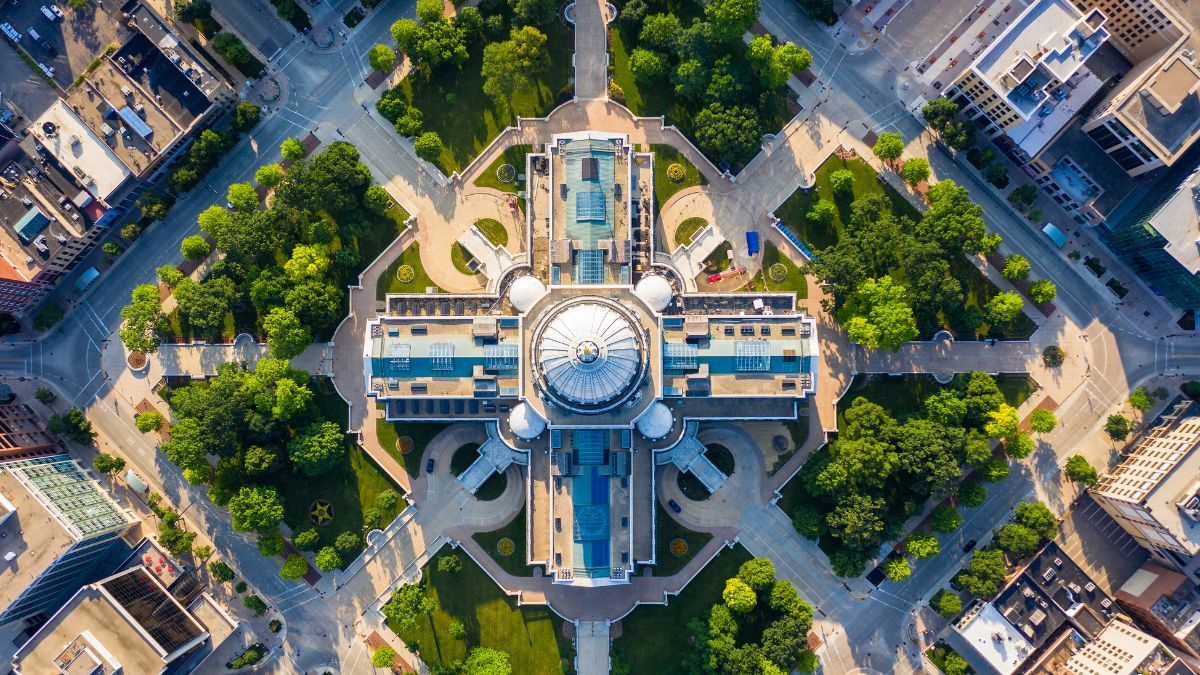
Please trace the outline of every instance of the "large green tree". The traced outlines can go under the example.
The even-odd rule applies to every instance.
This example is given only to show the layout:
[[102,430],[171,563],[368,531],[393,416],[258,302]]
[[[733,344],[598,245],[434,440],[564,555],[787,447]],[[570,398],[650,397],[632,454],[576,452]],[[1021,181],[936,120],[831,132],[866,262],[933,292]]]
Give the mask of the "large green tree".
[[161,342],[161,336],[167,329],[169,325],[161,307],[158,289],[155,285],[146,284],[135,287],[132,293],[131,304],[121,309],[120,315],[123,320],[118,334],[127,349],[147,353],[156,352]]
[[284,359],[290,359],[300,354],[308,347],[312,340],[312,335],[310,330],[300,322],[293,312],[283,307],[274,307],[263,320],[263,327],[267,335],[267,342],[272,357]]
[[381,607],[381,611],[388,621],[393,630],[401,633],[414,627],[421,616],[431,614],[436,608],[436,602],[420,586],[410,583],[393,592],[388,601]]
[[726,106],[720,103],[713,103],[698,113],[695,118],[695,133],[699,147],[707,155],[716,159],[737,162],[746,161],[757,151],[762,135],[760,118],[752,108],[745,106]]
[[851,302],[848,320],[843,324],[850,339],[869,348],[895,351],[904,343],[917,337],[918,331],[912,309],[907,300],[907,291],[903,285],[893,282],[889,276],[878,279],[869,279],[861,285]]
[[293,464],[306,475],[315,476],[325,473],[335,466],[343,457],[345,448],[344,435],[338,424],[326,421],[314,423],[301,430],[288,444],[289,455]]
[[273,529],[283,520],[284,510],[274,487],[244,486],[231,499],[228,506],[234,531],[261,531]]

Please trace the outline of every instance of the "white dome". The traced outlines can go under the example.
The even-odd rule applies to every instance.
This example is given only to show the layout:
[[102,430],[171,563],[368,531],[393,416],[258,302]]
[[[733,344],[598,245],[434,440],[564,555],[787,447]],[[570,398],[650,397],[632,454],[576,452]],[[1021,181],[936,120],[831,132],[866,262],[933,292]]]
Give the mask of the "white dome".
[[509,416],[509,425],[515,435],[522,439],[529,440],[535,438],[542,433],[546,427],[547,423],[527,402],[523,402],[513,408]]
[[641,299],[654,311],[659,312],[666,308],[672,302],[674,291],[669,281],[659,275],[650,275],[641,279],[634,288],[634,293]]
[[546,288],[537,278],[531,275],[526,275],[518,278],[511,284],[508,295],[510,302],[518,312],[524,313],[546,294]]
[[541,330],[536,345],[535,359],[551,395],[585,406],[597,406],[614,400],[629,389],[634,379],[642,370],[642,351],[636,328],[630,318],[613,306],[602,301],[590,299],[568,305],[549,318]]
[[636,421],[636,427],[641,434],[648,439],[655,440],[665,437],[673,427],[674,417],[670,409],[660,401],[655,401]]

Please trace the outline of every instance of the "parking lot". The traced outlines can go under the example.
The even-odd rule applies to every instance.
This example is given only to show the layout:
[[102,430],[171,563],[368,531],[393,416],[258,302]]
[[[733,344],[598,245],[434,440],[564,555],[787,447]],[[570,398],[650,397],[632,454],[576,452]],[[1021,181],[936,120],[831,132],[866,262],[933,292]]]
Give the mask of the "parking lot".
[[[63,88],[69,87],[76,77],[84,73],[91,62],[111,44],[122,42],[124,31],[119,15],[114,16],[90,4],[87,9],[80,11],[71,10],[64,1],[58,4],[64,18],[52,21],[43,14],[41,7],[51,7],[53,3],[40,4],[37,0],[25,0],[16,5],[6,4],[3,16],[22,36],[20,45],[38,62],[54,68],[54,79]],[[35,39],[32,33],[36,33],[39,39]],[[48,44],[50,49],[46,49],[43,43]]]
[[30,120],[35,119],[48,108],[57,96],[56,92],[21,59],[13,46],[6,39],[0,39],[0,100],[15,108],[14,112]]
[[1149,558],[1149,554],[1136,543],[1089,495],[1085,494],[1076,502],[1071,510],[1064,516],[1057,541],[1062,549],[1098,584],[1112,595]]

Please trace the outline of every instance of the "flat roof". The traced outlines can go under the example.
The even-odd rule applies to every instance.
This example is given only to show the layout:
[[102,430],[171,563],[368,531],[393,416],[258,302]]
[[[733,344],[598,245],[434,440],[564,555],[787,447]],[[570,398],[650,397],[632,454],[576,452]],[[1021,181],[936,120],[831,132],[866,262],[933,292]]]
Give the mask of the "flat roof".
[[520,345],[519,318],[430,316],[426,317],[382,317],[371,327],[364,353],[364,370],[371,392],[378,398],[409,398],[415,395],[471,397],[481,392],[495,397],[509,391],[515,396],[520,365],[524,358],[524,351]]
[[[76,540],[50,513],[46,507],[8,471],[0,471],[0,496],[13,506],[14,511],[0,523],[0,533],[5,535],[0,540],[0,609],[9,607],[31,583],[34,579],[49,567],[51,563],[67,550]],[[11,562],[3,561],[3,556],[11,552],[17,555]]]
[[[77,177],[97,199],[105,201],[132,176],[133,172],[120,155],[83,121],[68,105],[66,101],[58,98],[29,128],[31,133],[46,150]],[[48,132],[52,127],[53,135]]]
[[1193,33],[1165,54],[1159,64],[1143,73],[1140,80],[1123,87],[1125,99],[1118,104],[1117,110],[1125,122],[1141,129],[1151,142],[1159,145],[1167,154],[1168,165],[1178,155],[1187,149],[1200,131],[1200,72],[1188,57],[1200,48],[1200,34]]
[[1002,675],[1011,675],[1029,656],[1033,650],[1032,644],[1003,617],[991,603],[983,603],[974,616],[964,626],[954,625],[955,629],[971,646],[975,652]]
[[1193,274],[1200,273],[1200,172],[1192,176],[1180,188],[1150,219],[1148,224],[1168,241],[1163,249]]
[[805,315],[707,316],[688,315],[663,317],[662,324],[663,364],[663,391],[666,396],[804,396],[815,391],[819,353],[814,319]]
[[111,531],[122,529],[133,522],[128,513],[120,508],[96,482],[86,474],[78,461],[61,454],[11,462],[5,466],[10,474],[47,508],[48,512],[76,539],[85,539]]
[[201,58],[169,28],[162,18],[145,3],[139,3],[130,13],[130,18],[139,32],[151,43],[198,89],[209,99],[218,90],[226,87],[223,81],[205,60]]
[[195,84],[196,70],[190,69],[186,72],[193,74],[191,79],[171,58],[179,54],[170,50],[171,57],[161,51],[144,34],[133,35],[112,58],[129,78],[137,82],[146,93],[150,94],[168,117],[179,127],[186,129],[212,105],[209,99]]

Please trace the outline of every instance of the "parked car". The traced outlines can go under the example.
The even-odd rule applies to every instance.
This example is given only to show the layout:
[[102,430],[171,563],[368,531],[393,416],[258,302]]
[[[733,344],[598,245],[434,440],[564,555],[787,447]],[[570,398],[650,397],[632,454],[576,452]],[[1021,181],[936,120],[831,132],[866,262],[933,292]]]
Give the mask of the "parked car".
[[59,7],[55,4],[51,4],[49,7],[50,11],[60,20],[65,18],[63,13]]
[[682,510],[680,506],[675,500],[672,499],[668,501],[668,505],[673,512],[677,514],[681,513]]
[[427,461],[426,466],[426,472],[431,474],[434,470],[435,462],[432,458]]
[[977,544],[977,540],[971,539],[963,548],[963,553],[967,553],[971,551],[975,548]]
[[61,17],[61,11],[56,13],[44,5],[39,8],[41,12],[50,22],[58,21]]

